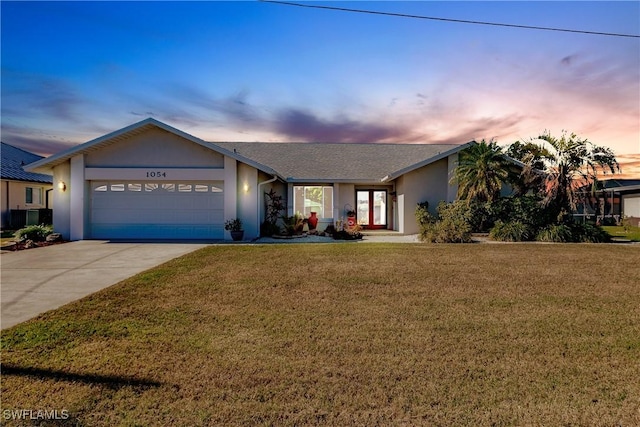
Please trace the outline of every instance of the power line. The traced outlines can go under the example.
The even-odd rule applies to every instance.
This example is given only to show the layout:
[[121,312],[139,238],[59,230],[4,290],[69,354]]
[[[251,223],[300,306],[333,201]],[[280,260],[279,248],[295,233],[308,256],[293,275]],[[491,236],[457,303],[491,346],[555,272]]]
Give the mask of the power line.
[[346,8],[340,7],[316,5],[274,0],[259,0],[261,2],[308,8],[329,10],[377,15],[390,16],[406,18],[420,19],[460,23],[514,28],[551,31],[606,36],[634,38],[640,38],[640,35],[615,33],[568,29],[549,27],[533,26],[513,24],[468,20],[425,16],[399,13],[374,11],[370,10]]

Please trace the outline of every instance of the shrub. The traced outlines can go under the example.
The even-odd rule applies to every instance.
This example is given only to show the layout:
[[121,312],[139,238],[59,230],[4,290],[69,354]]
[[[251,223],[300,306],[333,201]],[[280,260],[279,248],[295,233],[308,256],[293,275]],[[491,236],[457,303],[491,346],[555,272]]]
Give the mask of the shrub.
[[541,229],[536,236],[536,240],[546,242],[553,242],[560,243],[569,242],[573,241],[572,231],[570,227],[564,224],[551,224]]
[[535,229],[539,228],[552,223],[553,221],[542,205],[540,197],[535,196],[526,195],[524,196],[503,198],[495,202],[491,205],[491,216],[496,222],[501,221],[505,223],[514,221],[518,221],[528,225]]
[[338,240],[359,240],[363,239],[363,235],[358,231],[353,231],[342,230],[338,231],[334,231],[332,234],[333,239]]
[[429,203],[427,201],[418,203],[415,210],[415,214],[416,220],[420,228],[421,228],[435,221],[435,218],[428,210]]
[[23,228],[15,232],[14,236],[20,241],[30,240],[35,241],[45,241],[47,236],[53,233],[53,227],[50,225],[32,225]]
[[297,211],[293,216],[289,216],[283,215],[281,218],[283,223],[282,234],[289,236],[302,234],[304,225],[304,218],[302,214]]
[[261,224],[260,231],[260,235],[263,237],[267,236],[267,237],[279,234],[281,230],[279,226],[270,222],[265,221]]
[[225,230],[230,231],[241,231],[243,230],[243,226],[242,222],[239,218],[235,218],[235,219],[225,221],[224,228]]
[[452,203],[441,202],[438,206],[438,219],[430,222],[425,222],[421,227],[419,236],[420,240],[434,243],[467,243],[471,242],[471,226],[470,224],[471,210],[465,201],[457,201]]
[[610,235],[599,226],[590,224],[573,223],[570,227],[571,228],[573,241],[577,242],[588,243],[602,243],[611,241]]
[[272,189],[268,193],[264,193],[266,206],[265,216],[265,220],[261,225],[261,236],[271,236],[280,233],[280,228],[277,224],[281,212],[287,208],[283,200],[283,196],[279,195]]
[[492,239],[500,241],[517,242],[530,240],[533,235],[531,226],[520,221],[513,221],[507,222],[497,221],[490,232],[490,236]]

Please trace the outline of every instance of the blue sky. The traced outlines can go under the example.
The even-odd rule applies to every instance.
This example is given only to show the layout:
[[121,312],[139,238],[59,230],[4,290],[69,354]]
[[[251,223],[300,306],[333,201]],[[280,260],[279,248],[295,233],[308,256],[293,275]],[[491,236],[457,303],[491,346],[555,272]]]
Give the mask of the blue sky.
[[[206,140],[449,143],[496,138],[501,145],[536,136],[547,129],[558,135],[564,128],[614,150],[630,171],[640,171],[640,39],[506,28],[305,8],[253,1],[219,2],[13,2],[1,1],[2,35],[2,141],[45,155],[94,138],[150,116]],[[640,35],[640,2],[483,2],[378,2],[309,2],[313,4],[438,17]]]

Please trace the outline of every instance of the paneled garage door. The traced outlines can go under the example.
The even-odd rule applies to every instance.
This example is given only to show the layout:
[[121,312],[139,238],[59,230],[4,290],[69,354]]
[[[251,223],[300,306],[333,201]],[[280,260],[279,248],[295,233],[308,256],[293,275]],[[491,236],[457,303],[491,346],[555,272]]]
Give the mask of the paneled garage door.
[[105,182],[91,181],[91,237],[101,239],[224,239],[224,199],[222,182]]

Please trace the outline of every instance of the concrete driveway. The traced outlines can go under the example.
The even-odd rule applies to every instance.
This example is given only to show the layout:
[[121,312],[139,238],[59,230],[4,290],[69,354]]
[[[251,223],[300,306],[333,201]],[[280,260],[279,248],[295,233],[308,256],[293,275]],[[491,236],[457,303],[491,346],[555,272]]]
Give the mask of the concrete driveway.
[[205,243],[116,243],[105,241],[86,240],[14,252],[5,252],[0,255],[1,301],[1,328],[5,329],[119,282],[127,278],[177,257],[207,246]]

